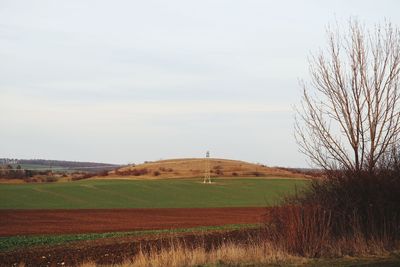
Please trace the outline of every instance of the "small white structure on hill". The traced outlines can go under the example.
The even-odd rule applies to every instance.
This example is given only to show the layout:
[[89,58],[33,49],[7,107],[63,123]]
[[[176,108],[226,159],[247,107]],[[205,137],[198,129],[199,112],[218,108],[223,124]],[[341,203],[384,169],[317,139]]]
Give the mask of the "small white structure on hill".
[[206,156],[204,160],[205,164],[204,178],[203,182],[204,184],[207,183],[211,184],[211,178],[210,161],[210,153],[208,150],[206,153]]

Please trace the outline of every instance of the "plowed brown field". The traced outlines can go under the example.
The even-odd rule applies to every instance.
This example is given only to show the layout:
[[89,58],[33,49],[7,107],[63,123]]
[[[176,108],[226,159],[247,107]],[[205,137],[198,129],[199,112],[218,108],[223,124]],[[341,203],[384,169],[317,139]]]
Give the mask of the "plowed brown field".
[[0,236],[22,235],[45,234],[59,234],[101,232],[126,231],[154,229],[161,229],[184,228],[202,226],[208,226],[230,224],[250,224],[262,222],[263,216],[266,210],[265,208],[255,207],[248,207],[244,208],[200,208],[148,209],[101,209],[79,210],[0,210]]
[[247,229],[245,230],[225,231],[221,232],[215,231],[210,232],[188,233],[183,233],[176,235],[149,236],[148,238],[142,237],[134,237],[103,239],[88,242],[83,241],[54,246],[47,246],[28,248],[10,252],[0,253],[0,266],[24,266],[28,267],[45,266],[77,266],[86,262],[90,262],[102,265],[109,265],[120,264],[126,260],[130,260],[140,251],[148,252],[153,249],[169,248],[171,245],[184,244],[188,247],[201,247],[207,250],[218,247],[225,243],[233,242],[237,244],[245,244],[261,237],[263,233],[261,229]]

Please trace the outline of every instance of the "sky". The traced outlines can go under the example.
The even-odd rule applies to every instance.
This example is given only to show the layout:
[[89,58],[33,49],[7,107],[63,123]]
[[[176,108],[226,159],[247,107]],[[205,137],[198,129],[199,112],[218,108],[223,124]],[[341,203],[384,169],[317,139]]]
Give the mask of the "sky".
[[236,159],[265,164],[271,166],[308,167],[308,161],[298,150],[294,137],[294,106],[299,104],[301,93],[300,80],[308,80],[308,57],[326,45],[325,31],[328,24],[345,25],[351,16],[368,25],[389,20],[396,26],[400,26],[400,2],[395,0],[371,1],[293,1],[238,1],[230,0],[174,1],[102,1],[98,0],[44,1],[0,0],[0,157],[30,159],[34,158],[102,162],[123,164],[171,158],[204,157],[208,149],[212,157]]

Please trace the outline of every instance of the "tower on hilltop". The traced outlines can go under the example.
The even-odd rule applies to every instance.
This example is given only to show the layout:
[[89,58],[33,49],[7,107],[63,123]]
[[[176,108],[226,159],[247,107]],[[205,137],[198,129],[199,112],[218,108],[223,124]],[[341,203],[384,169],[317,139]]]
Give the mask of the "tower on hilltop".
[[211,183],[211,178],[210,161],[210,153],[208,150],[206,153],[206,156],[204,160],[205,168],[204,174],[204,178],[203,183]]

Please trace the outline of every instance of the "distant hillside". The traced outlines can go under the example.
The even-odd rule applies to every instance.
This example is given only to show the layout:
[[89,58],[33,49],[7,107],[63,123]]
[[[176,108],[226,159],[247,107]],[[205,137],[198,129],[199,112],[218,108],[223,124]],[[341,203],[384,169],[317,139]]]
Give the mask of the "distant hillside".
[[[176,159],[156,161],[133,166],[124,167],[110,172],[108,176],[123,176],[149,178],[179,178],[200,177],[204,175],[205,161],[203,158],[188,158],[184,159]],[[255,164],[242,161],[223,159],[215,159],[210,159],[211,173],[212,177],[278,177],[299,178],[310,177],[304,174],[292,172],[285,169],[268,167],[264,165]]]
[[58,170],[63,171],[67,170],[74,171],[79,171],[96,172],[106,170],[111,170],[116,168],[121,167],[121,165],[111,164],[106,163],[86,162],[69,161],[57,160],[33,159],[18,159],[0,158],[0,165],[10,165],[14,167],[20,166],[22,169],[33,170],[50,170],[56,171]]

